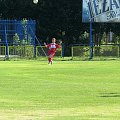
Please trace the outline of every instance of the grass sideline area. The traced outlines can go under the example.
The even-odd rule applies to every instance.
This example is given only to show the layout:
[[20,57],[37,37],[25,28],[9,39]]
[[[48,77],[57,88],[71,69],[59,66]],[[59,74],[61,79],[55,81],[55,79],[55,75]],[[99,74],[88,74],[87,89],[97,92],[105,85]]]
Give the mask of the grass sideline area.
[[46,61],[27,60],[19,61],[0,61],[0,120],[120,120],[120,65],[120,61],[55,61],[53,65],[47,65]]

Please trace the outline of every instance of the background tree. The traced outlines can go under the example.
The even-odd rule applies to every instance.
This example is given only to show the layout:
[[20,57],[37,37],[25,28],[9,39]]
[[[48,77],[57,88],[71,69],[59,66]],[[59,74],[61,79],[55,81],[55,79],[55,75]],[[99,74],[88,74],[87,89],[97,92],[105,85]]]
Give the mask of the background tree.
[[[58,39],[63,39],[64,43],[69,44],[77,44],[75,43],[84,44],[88,44],[89,42],[89,40],[83,38],[85,30],[88,34],[89,32],[89,23],[82,23],[82,0],[74,0],[76,1],[70,0],[62,0],[64,1],[58,0],[39,0],[38,4],[33,4],[33,1],[31,0],[0,0],[0,18],[3,19],[21,19],[25,18],[32,19],[36,19],[37,21],[37,31],[36,33],[38,38],[43,42],[43,41],[50,42],[51,38],[51,37],[55,37]],[[94,23],[93,26],[93,34],[95,35],[94,40],[94,41],[96,44],[100,44],[102,39],[101,39],[104,32],[106,32],[106,35],[110,30],[113,32],[118,36],[120,35],[120,23]]]

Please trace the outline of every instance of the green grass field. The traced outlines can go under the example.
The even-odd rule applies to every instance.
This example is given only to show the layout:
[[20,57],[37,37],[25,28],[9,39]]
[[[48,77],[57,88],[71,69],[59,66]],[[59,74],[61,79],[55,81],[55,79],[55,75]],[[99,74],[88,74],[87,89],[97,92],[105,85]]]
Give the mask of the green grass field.
[[54,65],[50,66],[44,61],[36,61],[1,61],[0,64],[0,120],[120,120],[120,61],[82,61],[78,62],[72,61],[60,61],[54,62]]

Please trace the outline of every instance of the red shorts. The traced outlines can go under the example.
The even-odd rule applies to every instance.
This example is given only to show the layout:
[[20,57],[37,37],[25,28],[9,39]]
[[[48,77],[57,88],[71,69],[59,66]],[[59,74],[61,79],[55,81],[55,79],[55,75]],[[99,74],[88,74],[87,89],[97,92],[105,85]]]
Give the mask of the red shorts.
[[48,51],[48,56],[49,58],[53,58],[55,54],[55,52]]

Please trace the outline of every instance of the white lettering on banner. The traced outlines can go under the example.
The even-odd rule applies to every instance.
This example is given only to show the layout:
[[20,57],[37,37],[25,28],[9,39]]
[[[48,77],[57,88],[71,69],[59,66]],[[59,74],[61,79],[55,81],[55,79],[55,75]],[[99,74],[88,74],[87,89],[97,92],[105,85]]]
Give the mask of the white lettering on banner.
[[120,22],[120,0],[87,0],[87,3],[89,11],[89,19],[94,22],[109,22],[113,21]]

